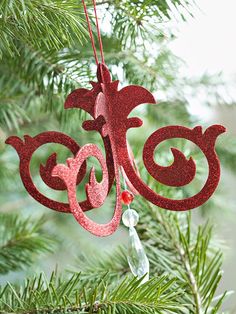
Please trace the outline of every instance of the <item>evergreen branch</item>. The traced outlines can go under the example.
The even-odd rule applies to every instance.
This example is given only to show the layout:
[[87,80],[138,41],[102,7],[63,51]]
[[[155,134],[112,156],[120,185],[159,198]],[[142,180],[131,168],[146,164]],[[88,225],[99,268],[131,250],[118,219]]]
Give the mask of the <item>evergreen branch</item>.
[[181,84],[181,79],[176,77],[176,73],[178,72],[180,64],[182,63],[180,59],[173,54],[169,49],[167,49],[162,39],[156,39],[155,44],[153,48],[155,51],[154,55],[146,52],[145,46],[137,48],[131,47],[127,49],[122,48],[118,39],[110,38],[109,41],[109,50],[105,51],[107,64],[116,65],[123,68],[123,79],[129,83],[140,85],[143,85],[147,88],[153,91],[160,90],[167,92],[169,87],[176,87],[176,84]]
[[36,256],[44,252],[52,251],[52,246],[54,242],[51,237],[45,235],[42,231],[42,226],[45,219],[37,219],[36,221],[32,221],[29,219],[23,219],[16,215],[10,214],[0,214],[0,232],[1,236],[0,245],[0,273],[4,274],[10,271],[15,271],[26,267],[32,264]]
[[40,1],[36,0],[24,1],[15,1],[5,0],[1,2],[0,9],[0,35],[1,41],[0,50],[1,52],[6,51],[12,55],[15,53],[19,53],[16,41],[20,41],[25,43],[32,44],[39,48],[43,45],[50,49],[54,48],[59,49],[65,45],[65,43],[69,45],[75,41],[83,42],[87,33],[84,23],[85,22],[81,12],[82,10],[77,1],[72,0],[64,2],[62,1]]
[[28,279],[23,287],[15,287],[8,283],[6,286],[1,288],[0,293],[0,312],[25,314],[48,313],[62,312],[65,313],[73,312],[84,313],[118,313],[137,313],[143,314],[160,313],[176,313],[176,309],[180,312],[189,305],[183,304],[179,306],[179,301],[183,293],[181,289],[172,293],[176,279],[170,279],[166,276],[162,276],[153,279],[145,283],[141,283],[142,279],[132,278],[134,279],[125,278],[117,287],[110,286],[105,277],[101,278],[99,283],[87,286],[80,278],[80,273],[76,273],[68,278],[57,277],[54,272],[49,281],[43,274],[32,279]]
[[[37,49],[31,45],[18,45],[18,47],[20,54],[17,58],[7,58],[8,61],[0,64],[1,67],[2,77],[9,79],[2,82],[2,84],[8,84],[8,89],[12,88],[12,81],[18,82],[19,87],[22,85],[34,92],[34,97],[48,94],[48,100],[55,94],[63,93],[66,94],[77,85],[79,84],[78,79],[89,79],[89,68],[85,67],[76,60],[71,58],[71,54],[74,56],[68,49],[67,52],[59,52],[55,50],[47,51]],[[14,69],[21,67],[22,71],[16,72]]]
[[[141,203],[143,209],[148,207],[148,215],[146,210],[142,216],[141,225],[139,225],[139,232],[146,244],[149,252],[152,266],[156,272],[164,272],[168,269],[172,274],[187,284],[187,291],[188,296],[186,300],[192,299],[193,307],[190,312],[196,314],[207,313],[211,313],[217,306],[214,301],[215,292],[222,275],[220,269],[222,265],[222,254],[218,251],[214,251],[211,245],[212,231],[212,227],[208,224],[199,227],[197,233],[193,236],[191,230],[191,223],[190,214],[186,215],[188,219],[184,220],[185,214],[175,214],[157,210],[151,205]],[[153,218],[154,222],[149,223]],[[147,229],[147,219],[149,226]],[[160,227],[156,227],[157,223]]]
[[[153,29],[163,36],[163,32],[161,29],[161,23],[165,22],[171,19],[172,15],[179,13],[179,16],[184,20],[186,15],[191,15],[190,7],[195,2],[191,1],[187,1],[172,0],[168,1],[158,0],[152,1],[146,0],[134,1],[119,1],[104,1],[108,4],[108,8],[112,15],[112,20],[111,24],[113,28],[113,32],[121,41],[124,47],[130,47],[139,43],[141,38],[142,41],[149,40],[153,33]],[[99,4],[104,4],[103,1]]]
[[102,276],[107,273],[106,278],[109,278],[110,282],[115,281],[123,277],[128,273],[130,273],[130,271],[127,260],[127,251],[122,247],[120,247],[115,250],[111,252],[99,252],[92,250],[91,251],[95,253],[85,254],[80,254],[75,262],[75,267],[71,269],[78,269],[81,273],[81,278],[87,282],[92,282],[99,281]]
[[23,124],[24,120],[29,122],[30,120],[25,111],[25,110],[20,107],[15,103],[11,103],[7,101],[12,101],[12,98],[11,100],[5,99],[1,99],[0,112],[0,125],[6,125],[10,131],[14,128],[14,129],[19,130],[19,125]]
[[[15,58],[8,58],[6,55],[6,60],[0,64],[0,68],[2,75],[0,86],[4,93],[1,97],[3,105],[7,99],[13,105],[20,106],[26,115],[30,115],[34,124],[34,113],[37,118],[43,112],[53,112],[56,119],[64,125],[73,117],[72,111],[65,111],[62,105],[66,95],[72,90],[86,80],[94,78],[93,69],[86,56],[92,54],[91,50],[88,45],[85,47],[86,54],[83,50],[73,49],[65,49],[62,51],[51,50],[50,52],[46,50],[39,50],[31,45],[22,45],[18,44],[19,56]],[[118,39],[104,36],[104,47],[108,66],[113,70],[113,65],[122,66],[124,78],[130,83],[144,86],[154,91],[158,90],[164,92],[169,105],[171,114],[166,115],[165,99],[163,105],[164,110],[160,107],[157,115],[158,121],[162,124],[169,123],[170,120],[178,118],[177,123],[181,122],[183,113],[186,120],[190,123],[191,117],[187,110],[188,101],[185,98],[185,90],[186,80],[176,76],[181,62],[165,46],[161,44],[155,57],[149,58],[149,62],[152,60],[151,64],[147,66],[147,60],[148,56],[142,51],[137,58],[134,50],[123,50]],[[0,115],[0,119],[4,126],[12,130],[17,122],[17,127],[28,120],[20,118],[16,119],[14,125],[12,120],[8,120]],[[203,85],[201,79],[198,86],[196,81],[188,83],[197,90]],[[148,116],[153,114],[151,107],[149,106],[147,112]],[[79,119],[85,118],[81,110],[79,110]],[[206,81],[208,90],[210,87],[210,77]],[[212,89],[217,88],[217,82],[213,81]],[[158,82],[156,78],[158,72]],[[17,72],[16,69],[22,69]]]
[[[54,112],[54,115],[62,124],[72,117],[72,111],[69,112],[64,110],[63,103],[66,95],[72,90],[79,85],[79,80],[91,77],[90,71],[90,67],[82,63],[75,59],[71,60],[71,55],[76,56],[69,51],[60,53],[54,50],[50,52],[36,50],[32,47],[24,46],[19,47],[20,55],[16,58],[7,58],[7,62],[2,62],[0,65],[2,75],[0,85],[2,92],[0,103],[1,102],[0,122],[3,126],[11,130],[29,121],[26,115],[30,115],[32,123],[44,113]],[[80,115],[77,115],[76,121],[83,116],[82,111],[79,111]],[[17,68],[21,68],[21,71],[16,71]]]

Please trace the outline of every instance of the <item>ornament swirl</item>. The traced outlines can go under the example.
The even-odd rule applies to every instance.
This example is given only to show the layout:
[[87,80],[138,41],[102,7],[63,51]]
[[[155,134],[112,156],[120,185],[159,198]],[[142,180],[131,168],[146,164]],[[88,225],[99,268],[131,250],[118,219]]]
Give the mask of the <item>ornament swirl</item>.
[[191,157],[188,161],[180,151],[174,148],[171,149],[174,157],[174,162],[169,167],[162,167],[155,163],[154,158],[154,152],[157,146],[163,141],[174,138],[183,138],[191,141],[201,149],[207,159],[209,171],[208,173],[208,177],[201,191],[193,196],[182,200],[172,200],[159,195],[152,191],[136,174],[131,163],[127,162],[127,154],[123,159],[123,169],[136,190],[144,197],[155,205],[170,210],[179,211],[183,211],[198,207],[207,201],[214,192],[217,187],[220,177],[220,163],[215,150],[215,142],[218,136],[219,135],[225,132],[225,127],[218,125],[212,125],[203,134],[202,127],[198,126],[192,129],[180,126],[169,126],[161,128],[154,132],[147,140],[144,146],[143,155],[144,164],[150,175],[163,184],[170,186],[183,186],[189,183],[194,179],[196,171],[196,165]]
[[[50,199],[42,194],[35,186],[31,177],[30,170],[30,163],[34,153],[38,148],[45,144],[52,143],[60,144],[66,147],[75,155],[80,147],[75,141],[68,136],[62,133],[53,131],[44,132],[34,137],[27,135],[24,136],[24,141],[19,138],[15,136],[9,137],[6,141],[7,144],[9,144],[15,148],[19,156],[20,160],[20,164],[19,168],[22,181],[26,189],[31,196],[40,203],[47,207],[48,207],[57,211],[66,212],[70,212],[69,204],[61,203],[57,201]],[[53,153],[48,159],[45,166],[40,165],[40,173],[41,177],[46,184],[50,187],[56,190],[66,190],[66,185],[61,179],[52,177],[51,174],[52,169],[56,166],[56,153]],[[84,177],[86,173],[86,163],[84,163],[79,174],[77,178],[77,185],[81,182]],[[82,206],[86,208],[89,207],[88,202],[84,202]]]
[[101,152],[95,144],[88,144],[82,147],[81,147],[77,154],[74,158],[67,159],[67,166],[60,164],[54,167],[52,174],[53,176],[61,178],[65,183],[67,187],[69,204],[70,204],[70,209],[75,218],[84,229],[97,236],[108,236],[115,232],[119,225],[122,212],[122,208],[120,200],[120,182],[118,170],[115,166],[116,190],[116,203],[113,217],[110,222],[103,224],[96,223],[86,216],[77,200],[76,191],[76,180],[78,173],[79,173],[84,161],[89,157],[96,157],[100,163],[102,170],[103,178],[100,183],[97,182],[94,168],[91,169],[89,182],[86,186],[86,190],[87,196],[93,207],[100,207],[104,202],[107,196],[109,187],[108,172],[106,162]]

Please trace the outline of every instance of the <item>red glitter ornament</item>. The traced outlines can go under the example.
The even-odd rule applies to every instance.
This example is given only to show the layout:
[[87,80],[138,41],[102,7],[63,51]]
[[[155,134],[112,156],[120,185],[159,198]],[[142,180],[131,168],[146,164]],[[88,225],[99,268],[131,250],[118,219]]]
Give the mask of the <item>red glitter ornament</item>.
[[[40,203],[56,211],[72,213],[78,222],[87,230],[97,236],[106,236],[112,234],[119,225],[122,211],[121,200],[127,205],[132,201],[131,192],[125,191],[121,194],[120,187],[120,169],[130,189],[155,205],[169,210],[184,211],[200,206],[208,200],[217,187],[220,177],[220,164],[215,149],[215,143],[218,136],[226,130],[223,126],[217,125],[210,126],[203,132],[202,127],[197,126],[192,129],[181,126],[167,126],[159,129],[149,136],[144,146],[143,153],[143,159],[146,169],[153,178],[165,185],[179,187],[186,185],[192,181],[196,173],[196,165],[192,158],[188,160],[181,151],[175,148],[171,148],[174,159],[172,165],[165,167],[158,165],[154,159],[154,153],[157,146],[164,141],[173,138],[181,138],[191,141],[201,149],[207,160],[209,169],[207,180],[201,191],[193,196],[180,200],[170,199],[156,193],[145,184],[139,174],[133,159],[131,150],[127,142],[126,134],[129,129],[142,126],[142,120],[137,117],[128,117],[133,109],[144,103],[152,104],[156,103],[152,94],[143,87],[132,85],[119,90],[118,87],[119,81],[112,82],[109,70],[104,63],[98,64],[97,75],[98,82],[91,82],[92,90],[82,88],[74,90],[67,98],[65,102],[65,109],[80,108],[90,114],[93,120],[88,120],[83,123],[83,128],[88,131],[96,131],[102,136],[106,157],[104,158],[102,153],[96,145],[90,144],[81,147],[72,139],[63,133],[50,131],[42,133],[34,137],[24,135],[24,141],[15,136],[8,138],[6,142],[15,148],[20,158],[20,173],[23,184],[31,196]],[[48,143],[57,143],[63,145],[69,149],[74,157],[67,159],[67,165],[56,164],[56,154],[52,154],[48,159],[45,166],[40,165],[40,174],[43,181],[51,188],[58,190],[67,190],[68,196],[68,204],[59,202],[48,198],[38,191],[33,182],[30,172],[30,161],[35,151],[41,146]],[[85,215],[84,211],[99,207],[104,203],[114,181],[116,185],[116,203],[113,217],[110,222],[103,224],[95,223]],[[89,181],[86,185],[86,200],[78,203],[76,193],[76,187],[84,178],[86,171],[86,159],[91,156],[97,158],[100,164],[103,175],[101,183],[96,180],[94,166],[90,171]],[[90,25],[89,24],[90,35],[95,55],[96,53]],[[102,61],[104,61],[102,50],[101,37],[99,41],[101,50]],[[85,4],[84,6],[88,22],[88,17]]]
[[[22,180],[28,192],[39,202],[48,207],[58,211],[72,212],[76,219],[85,229],[98,236],[105,236],[114,232],[119,224],[121,213],[120,182],[119,169],[124,173],[133,187],[138,193],[157,206],[176,211],[183,211],[202,205],[212,195],[218,184],[220,176],[220,165],[214,148],[216,139],[221,133],[225,132],[225,128],[217,124],[210,127],[203,133],[200,125],[192,129],[180,126],[168,126],[157,130],[148,138],[144,146],[143,153],[144,165],[152,177],[163,184],[171,186],[184,186],[193,180],[196,172],[196,165],[191,157],[188,161],[180,150],[172,148],[174,159],[172,165],[165,167],[158,165],[154,159],[154,151],[161,142],[173,138],[184,138],[193,142],[202,150],[208,162],[209,169],[208,178],[202,190],[194,196],[181,200],[172,200],[159,195],[153,191],[143,182],[136,169],[127,143],[126,134],[129,128],[142,126],[142,120],[136,117],[128,118],[131,111],[141,103],[155,103],[152,94],[142,87],[136,86],[128,86],[118,91],[118,81],[112,82],[109,71],[103,63],[98,65],[98,83],[93,82],[91,90],[81,88],[74,91],[67,97],[64,108],[81,108],[92,116],[94,120],[88,120],[83,123],[83,128],[88,131],[94,130],[100,133],[104,143],[106,155],[105,160],[99,149],[93,144],[88,144],[80,148],[76,142],[66,135],[59,132],[45,132],[33,137],[25,135],[25,142],[14,136],[7,139],[6,143],[11,144],[18,152],[20,159],[20,172]],[[68,160],[66,165],[56,165],[56,153],[50,156],[45,166],[40,166],[40,173],[43,180],[49,187],[59,190],[67,189],[69,204],[61,203],[47,198],[37,190],[30,176],[30,161],[34,152],[42,145],[47,143],[59,143],[69,148],[75,157]],[[115,179],[116,183],[116,204],[113,218],[108,224],[102,225],[93,222],[82,213],[87,210],[100,207],[104,202]],[[79,203],[76,199],[76,186],[84,177],[86,169],[86,159],[90,156],[95,156],[99,161],[103,171],[103,180],[98,184],[95,175],[95,169],[91,168],[89,182],[86,186],[87,199]],[[127,197],[124,202],[128,202]]]
[[129,205],[133,202],[134,198],[133,192],[132,194],[130,191],[126,190],[122,192],[121,195],[121,201],[124,203],[122,204]]

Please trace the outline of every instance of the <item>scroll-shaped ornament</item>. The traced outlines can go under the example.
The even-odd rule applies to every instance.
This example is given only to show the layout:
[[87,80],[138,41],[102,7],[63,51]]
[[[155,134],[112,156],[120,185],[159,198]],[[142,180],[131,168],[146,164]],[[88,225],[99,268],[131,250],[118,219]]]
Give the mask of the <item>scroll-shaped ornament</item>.
[[[26,135],[24,141],[17,137],[13,136],[7,139],[6,143],[12,145],[16,150],[20,158],[20,172],[23,183],[29,194],[42,204],[52,209],[73,214],[77,221],[88,231],[98,236],[106,236],[112,234],[119,226],[122,208],[120,194],[120,169],[131,188],[149,201],[158,206],[169,210],[184,211],[200,206],[208,200],[217,187],[220,177],[220,164],[215,149],[215,143],[218,136],[226,130],[222,125],[212,125],[203,132],[200,125],[192,129],[180,126],[169,126],[158,129],[146,141],[143,151],[143,159],[146,169],[153,178],[165,185],[179,187],[187,185],[194,179],[196,172],[196,166],[193,158],[187,159],[182,152],[175,148],[171,148],[174,159],[172,165],[166,167],[158,165],[154,159],[154,152],[157,146],[164,141],[174,138],[181,138],[191,141],[199,147],[205,156],[209,166],[208,177],[202,189],[192,197],[180,200],[169,199],[157,194],[144,183],[138,173],[127,141],[126,134],[128,129],[142,126],[142,120],[137,117],[129,118],[131,111],[141,104],[156,104],[155,100],[152,94],[143,87],[132,85],[119,90],[117,81],[112,82],[110,74],[105,64],[99,64],[97,74],[98,82],[92,82],[92,90],[80,88],[74,91],[68,96],[65,102],[65,109],[74,108],[81,108],[91,115],[92,120],[88,120],[83,123],[83,128],[88,131],[93,130],[99,132],[103,140],[105,151],[105,157],[95,144],[88,144],[81,147],[72,139],[66,135],[59,132],[45,132],[33,137]],[[51,188],[58,190],[67,190],[68,196],[68,204],[58,202],[50,199],[40,193],[35,186],[30,174],[30,161],[34,152],[41,146],[47,143],[58,143],[67,147],[75,157],[67,159],[67,165],[56,164],[56,153],[50,156],[45,165],[41,165],[40,172],[43,181]],[[113,218],[107,224],[98,224],[89,219],[84,213],[84,211],[99,207],[104,203],[113,183],[116,183],[116,201]],[[97,158],[101,166],[103,177],[101,182],[97,181],[94,167],[90,171],[89,181],[86,187],[87,200],[78,203],[76,196],[76,187],[84,178],[86,171],[86,159],[91,156]]]

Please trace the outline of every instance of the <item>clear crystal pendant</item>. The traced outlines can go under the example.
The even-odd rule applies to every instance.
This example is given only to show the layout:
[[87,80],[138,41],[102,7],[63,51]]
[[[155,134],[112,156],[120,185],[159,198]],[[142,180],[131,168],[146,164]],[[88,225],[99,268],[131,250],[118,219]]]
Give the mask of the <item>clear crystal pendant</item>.
[[138,214],[135,210],[131,209],[129,205],[128,204],[128,209],[123,213],[122,220],[125,226],[127,226],[129,229],[128,255],[127,257],[128,263],[133,274],[139,278],[144,277],[142,276],[146,275],[143,280],[143,283],[149,280],[149,261],[147,257],[144,249],[137,233],[135,227],[137,224],[139,219],[139,215]]

